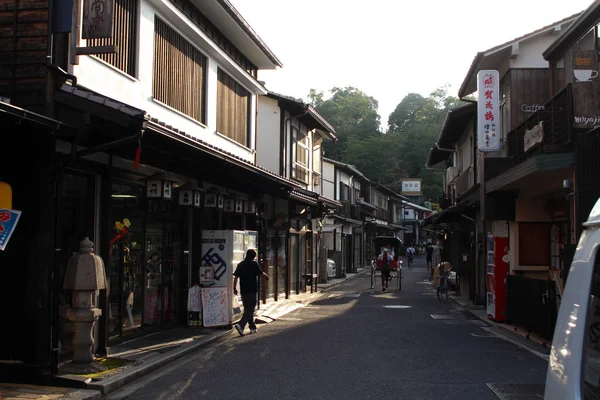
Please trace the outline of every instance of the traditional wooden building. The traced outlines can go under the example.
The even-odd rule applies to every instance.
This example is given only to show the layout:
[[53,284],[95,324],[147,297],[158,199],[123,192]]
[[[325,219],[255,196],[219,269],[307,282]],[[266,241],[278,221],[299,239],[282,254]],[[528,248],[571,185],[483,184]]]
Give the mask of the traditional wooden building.
[[[69,361],[72,327],[65,317],[72,295],[61,286],[67,262],[85,235],[90,238],[105,264],[109,288],[100,291],[97,302],[103,313],[94,333],[98,355],[114,344],[153,332],[188,323],[186,288],[198,281],[198,267],[211,261],[203,249],[203,233],[215,230],[252,231],[264,239],[273,202],[295,200],[321,204],[319,196],[292,179],[257,165],[257,96],[268,94],[257,78],[257,70],[279,68],[282,64],[228,1],[202,1],[117,0],[102,24],[92,24],[81,10],[90,6],[89,2],[5,2],[2,6],[0,68],[0,116],[5,124],[8,166],[1,179],[13,187],[13,208],[22,211],[22,218],[6,250],[0,253],[0,262],[8,272],[0,282],[0,310],[10,318],[12,328],[0,347],[0,375],[30,380],[56,373],[61,362]],[[259,259],[266,259],[265,240],[259,241]]]

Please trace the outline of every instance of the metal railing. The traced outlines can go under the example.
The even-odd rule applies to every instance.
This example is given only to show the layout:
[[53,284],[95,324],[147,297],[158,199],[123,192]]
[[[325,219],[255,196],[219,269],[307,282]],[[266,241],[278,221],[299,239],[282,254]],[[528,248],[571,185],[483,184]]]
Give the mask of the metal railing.
[[474,174],[474,169],[470,165],[463,173],[459,175],[456,185],[456,190],[458,196],[462,195],[475,185]]
[[550,280],[543,280],[511,275],[507,275],[507,322],[525,328],[528,332],[537,334],[547,340],[551,340],[553,335],[558,311],[556,287],[554,282]]
[[[572,99],[572,86],[569,84],[546,103],[544,104],[543,109],[537,111],[530,116],[507,135],[508,156],[514,158],[515,165],[536,154],[557,152],[564,151],[563,147],[572,143],[573,100]],[[543,137],[541,143],[536,144],[526,151],[524,142],[526,131],[530,130],[541,122],[543,122]]]

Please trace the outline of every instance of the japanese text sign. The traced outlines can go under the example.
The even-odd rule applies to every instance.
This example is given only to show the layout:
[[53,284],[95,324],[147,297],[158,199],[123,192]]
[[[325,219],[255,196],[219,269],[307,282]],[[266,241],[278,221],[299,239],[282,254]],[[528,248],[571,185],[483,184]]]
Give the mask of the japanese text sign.
[[22,211],[7,209],[0,209],[0,250],[5,250],[9,240],[16,227]]
[[499,128],[500,124],[499,103],[499,75],[497,70],[480,70],[477,75],[478,107],[477,120],[477,137],[478,149],[483,152],[491,152],[500,150],[500,133]]

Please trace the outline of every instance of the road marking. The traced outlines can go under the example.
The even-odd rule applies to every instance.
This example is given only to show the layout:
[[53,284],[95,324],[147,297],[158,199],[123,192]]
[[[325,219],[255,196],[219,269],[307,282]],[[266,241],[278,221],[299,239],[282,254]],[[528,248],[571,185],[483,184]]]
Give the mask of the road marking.
[[407,309],[412,308],[412,306],[404,305],[387,305],[383,307],[385,308],[400,309]]
[[303,319],[301,318],[285,317],[284,317],[276,319],[279,321],[303,321]]
[[488,333],[471,333],[472,336],[477,337],[481,337],[492,338],[496,337],[495,335]]
[[455,318],[451,315],[435,314],[430,314],[433,319],[440,320],[452,320]]

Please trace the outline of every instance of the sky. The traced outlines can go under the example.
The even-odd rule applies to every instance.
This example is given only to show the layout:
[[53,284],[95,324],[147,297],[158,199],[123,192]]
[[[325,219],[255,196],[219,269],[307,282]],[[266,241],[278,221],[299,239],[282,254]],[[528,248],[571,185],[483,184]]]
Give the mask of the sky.
[[388,116],[408,93],[414,92],[426,96],[442,85],[450,85],[449,94],[455,96],[477,52],[485,50],[582,11],[592,4],[593,0],[505,0],[493,2],[482,0],[380,0],[358,1],[354,0],[229,0],[284,65],[278,70],[260,70],[258,76],[271,91],[305,100],[311,88],[324,92],[326,99],[333,87],[355,87],[378,101],[382,125],[382,130],[386,130]]

